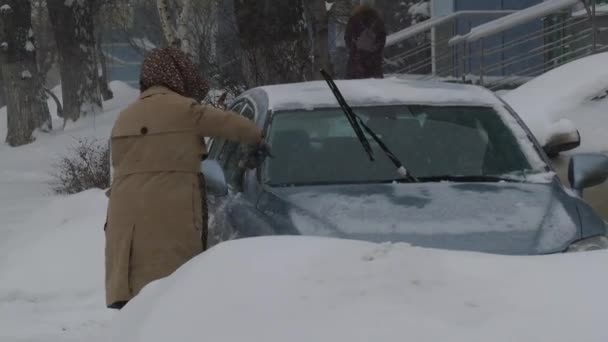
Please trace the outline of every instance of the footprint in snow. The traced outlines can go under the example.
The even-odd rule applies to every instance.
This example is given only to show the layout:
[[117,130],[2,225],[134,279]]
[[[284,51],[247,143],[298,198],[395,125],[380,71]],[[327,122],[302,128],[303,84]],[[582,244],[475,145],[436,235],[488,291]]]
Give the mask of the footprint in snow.
[[391,250],[393,246],[393,244],[389,242],[387,242],[379,245],[372,250],[371,253],[364,255],[362,258],[363,261],[372,261],[376,259],[377,258],[382,257],[388,254]]

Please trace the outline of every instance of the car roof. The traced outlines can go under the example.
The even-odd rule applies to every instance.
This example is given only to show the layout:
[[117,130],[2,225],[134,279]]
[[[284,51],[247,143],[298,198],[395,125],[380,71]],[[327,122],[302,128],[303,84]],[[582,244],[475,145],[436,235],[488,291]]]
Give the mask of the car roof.
[[[416,81],[393,77],[382,79],[348,80],[337,80],[336,83],[348,103],[353,107],[404,104],[446,105],[499,106],[504,104],[489,90],[477,86],[433,81]],[[337,107],[339,106],[333,94],[325,81],[312,81],[308,82],[264,86],[252,89],[248,92],[255,93],[263,92],[267,101],[268,109],[273,111]]]

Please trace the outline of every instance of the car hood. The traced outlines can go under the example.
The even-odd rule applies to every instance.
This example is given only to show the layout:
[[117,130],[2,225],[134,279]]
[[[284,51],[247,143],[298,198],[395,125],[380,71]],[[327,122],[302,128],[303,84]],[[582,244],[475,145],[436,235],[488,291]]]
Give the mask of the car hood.
[[381,184],[274,188],[259,201],[261,210],[271,217],[286,217],[295,230],[304,235],[330,236],[379,242],[406,242],[417,246],[509,254],[541,254],[561,251],[580,236],[576,206],[569,203],[567,196],[557,184],[493,183],[427,183],[423,184]]

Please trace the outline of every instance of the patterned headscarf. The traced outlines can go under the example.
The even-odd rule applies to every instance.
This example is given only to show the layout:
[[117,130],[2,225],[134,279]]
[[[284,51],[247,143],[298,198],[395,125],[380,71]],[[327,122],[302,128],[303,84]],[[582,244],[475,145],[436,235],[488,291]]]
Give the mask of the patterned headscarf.
[[154,86],[164,86],[181,95],[187,97],[192,98],[200,102],[206,97],[209,90],[209,85],[203,79],[187,54],[176,48],[171,47],[154,49],[145,59],[142,65],[140,79],[140,88],[141,93]]

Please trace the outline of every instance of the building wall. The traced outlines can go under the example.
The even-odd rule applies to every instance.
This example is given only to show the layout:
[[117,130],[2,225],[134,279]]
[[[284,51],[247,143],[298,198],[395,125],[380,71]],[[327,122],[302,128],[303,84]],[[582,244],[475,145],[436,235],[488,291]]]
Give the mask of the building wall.
[[[524,55],[532,49],[540,46],[544,43],[540,37],[501,52],[487,55],[483,59],[483,65],[487,75],[500,76],[523,73],[543,64],[543,55],[532,56],[528,59],[512,64],[513,57]],[[475,43],[470,48],[470,62],[468,69],[475,74],[479,73],[481,65],[480,53],[482,44],[485,51],[504,46],[504,44],[526,35],[542,30],[543,26],[541,19],[508,30],[502,33],[484,39],[482,43]],[[455,0],[455,10],[517,10],[526,8],[542,2],[542,0]],[[457,25],[457,34],[463,34],[469,32],[471,28],[495,19],[502,15],[486,15],[459,19]]]
[[442,16],[447,15],[453,12],[455,4],[455,0],[431,0],[431,16]]
[[[534,39],[505,51],[497,52],[489,55],[485,53],[482,64],[480,59],[481,53],[481,44],[477,43],[470,45],[465,52],[462,46],[457,47],[455,58],[448,58],[453,54],[453,50],[445,42],[455,35],[462,35],[468,33],[472,28],[503,16],[498,14],[478,15],[464,16],[452,23],[445,24],[435,29],[434,39],[437,43],[435,52],[437,57],[437,71],[440,76],[447,76],[461,74],[463,67],[469,74],[479,74],[483,65],[485,74],[495,76],[502,76],[525,72],[543,64],[543,55],[532,56],[524,61],[510,64],[514,57],[522,55],[534,48],[541,46],[542,39]],[[542,2],[541,0],[431,0],[432,16],[443,16],[457,11],[474,10],[514,10],[523,9]],[[506,31],[484,39],[483,44],[484,51],[494,48],[503,47],[505,43],[534,32],[540,31],[544,25],[540,19],[535,21]],[[471,58],[465,59],[465,64],[461,58],[464,53]]]

